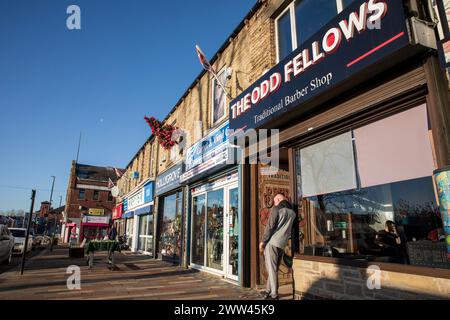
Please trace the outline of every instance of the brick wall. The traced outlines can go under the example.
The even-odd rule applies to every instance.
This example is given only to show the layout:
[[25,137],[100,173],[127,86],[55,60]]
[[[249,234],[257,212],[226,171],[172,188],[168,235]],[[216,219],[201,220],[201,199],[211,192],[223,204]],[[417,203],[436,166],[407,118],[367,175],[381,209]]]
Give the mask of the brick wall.
[[[127,167],[125,172],[121,178],[117,181],[117,185],[120,190],[120,195],[117,199],[117,203],[121,202],[124,198],[128,194],[135,188],[144,181],[148,179],[154,179],[156,175],[156,162],[151,163],[152,156],[156,160],[158,155],[154,154],[158,151],[153,146],[157,144],[154,138],[146,141],[139,151],[135,154],[133,159]],[[139,172],[139,179],[131,179],[130,174],[135,171]]]
[[371,300],[384,299],[394,300],[399,299],[403,300],[418,299],[450,299],[450,280],[428,276],[417,275],[381,270],[381,288],[370,290],[367,285],[367,280],[373,273],[365,268],[359,268],[348,266],[343,266],[330,263],[317,262],[295,259],[293,266],[295,283],[296,299],[367,299]]
[[[218,55],[217,59],[212,63],[215,70],[219,71],[226,67],[231,67],[232,71],[231,78],[227,80],[225,86],[234,98],[241,93],[263,74],[263,72],[271,68],[275,63],[275,48],[274,27],[271,17],[274,12],[283,2],[282,0],[267,1],[251,19],[247,21],[245,26],[234,39],[229,39],[229,46]],[[217,127],[220,123],[212,125],[212,76],[206,72],[187,93],[170,115],[166,118],[165,123],[174,124],[185,131],[189,136],[185,150],[202,137],[213,127]],[[182,159],[186,152],[180,154],[174,159],[170,160],[170,152],[159,147],[158,172],[163,172],[175,162]],[[196,123],[202,121],[201,127],[195,128]],[[228,107],[225,107],[226,114],[225,121],[228,117]],[[207,52],[208,57],[211,58],[211,52]],[[198,70],[201,71],[201,65]]]

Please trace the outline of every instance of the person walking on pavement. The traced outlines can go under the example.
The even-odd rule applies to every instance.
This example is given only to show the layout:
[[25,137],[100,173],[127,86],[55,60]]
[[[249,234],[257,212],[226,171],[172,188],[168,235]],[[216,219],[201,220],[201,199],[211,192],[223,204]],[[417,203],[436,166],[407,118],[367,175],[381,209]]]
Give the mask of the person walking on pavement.
[[291,204],[287,200],[283,194],[277,194],[274,198],[274,205],[264,232],[263,240],[259,245],[259,249],[261,253],[264,253],[266,269],[268,273],[267,283],[264,298],[268,300],[274,300],[278,299],[278,271],[286,244],[291,235],[294,222],[296,215],[292,208]]
[[[115,225],[113,224],[108,234],[108,239],[112,241],[115,241],[117,236],[117,230]],[[113,247],[117,244],[113,243],[115,244],[112,244],[109,250],[108,255],[108,262],[111,263],[112,263],[112,257],[114,250],[115,252],[115,247]]]

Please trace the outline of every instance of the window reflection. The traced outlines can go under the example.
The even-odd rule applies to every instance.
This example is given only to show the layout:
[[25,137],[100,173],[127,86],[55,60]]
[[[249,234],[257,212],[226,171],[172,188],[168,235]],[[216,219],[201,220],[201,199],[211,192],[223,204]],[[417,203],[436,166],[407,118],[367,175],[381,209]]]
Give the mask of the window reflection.
[[145,215],[139,216],[139,233],[138,246],[138,250],[153,254],[153,216],[152,214],[149,214]]
[[281,60],[287,56],[288,54],[292,52],[293,48],[292,44],[291,27],[290,11],[288,10],[277,20],[278,34],[278,46],[279,60]]
[[160,252],[163,258],[165,257],[177,260],[179,258],[181,230],[181,224],[182,208],[181,203],[182,195],[181,191],[174,194],[164,198],[162,220],[160,230]]
[[207,197],[207,245],[207,266],[215,269],[222,270],[223,268],[223,198],[223,189],[220,190],[208,192]]
[[342,0],[343,8],[345,8],[353,2],[355,0]]
[[304,42],[334,17],[337,15],[337,5],[335,0],[303,0],[296,2],[295,10],[296,22],[297,42],[299,46]]
[[204,265],[204,257],[205,235],[205,204],[205,195],[201,195],[193,198],[193,209],[192,224],[193,228],[192,233],[192,262],[199,265]]
[[231,273],[236,276],[238,275],[239,257],[239,199],[238,188],[234,188],[229,190],[229,220],[228,218],[229,230],[228,232],[229,236],[229,263],[231,267]]
[[437,230],[442,228],[442,222],[433,190],[433,182],[431,177],[421,178],[361,189],[321,195],[303,199],[303,207],[308,218],[310,231],[310,243],[304,246],[304,254],[400,263],[409,263],[409,251],[414,249],[415,242],[437,240],[432,237]]

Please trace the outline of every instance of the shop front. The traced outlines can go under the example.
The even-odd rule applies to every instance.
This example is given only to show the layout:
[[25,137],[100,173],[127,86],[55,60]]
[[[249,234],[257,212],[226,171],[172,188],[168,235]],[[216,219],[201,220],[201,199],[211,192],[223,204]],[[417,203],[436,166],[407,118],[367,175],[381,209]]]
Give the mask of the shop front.
[[149,181],[128,197],[124,205],[126,205],[127,211],[122,217],[126,218],[125,228],[126,232],[127,243],[131,248],[132,251],[153,255],[153,202],[153,181]]
[[153,198],[154,190],[154,185],[153,181],[147,183],[144,187],[144,205],[139,207],[140,208],[135,209],[135,215],[138,220],[138,236],[137,251],[146,254],[153,256],[154,254],[154,232],[153,228],[154,224],[154,215],[153,211],[154,197]]
[[117,232],[117,233],[119,236],[123,236],[125,232],[124,228],[125,226],[125,222],[123,218],[122,220],[123,208],[123,203],[119,203],[113,208],[112,215],[112,220],[116,228]]
[[128,205],[128,200],[126,197],[122,202],[123,210],[122,219],[124,222],[124,241],[125,239],[127,245],[133,250],[133,245],[135,237],[135,225],[134,212],[133,210],[129,210]]
[[[447,225],[442,213],[442,186],[436,178],[449,163],[449,136],[442,133],[442,128],[448,129],[448,92],[442,89],[442,73],[434,55],[415,40],[415,34],[409,32],[402,2],[386,2],[383,14],[378,16],[380,28],[362,30],[345,41],[332,43],[340,34],[336,26],[353,12],[357,12],[366,1],[355,1],[306,43],[301,45],[266,74],[280,76],[278,88],[262,101],[256,100],[263,77],[230,103],[230,128],[279,128],[280,149],[270,151],[279,153],[279,172],[269,174],[262,163],[251,169],[253,179],[245,194],[254,200],[250,215],[259,222],[250,231],[255,235],[254,243],[259,242],[271,209],[273,196],[283,192],[299,213],[294,235],[285,251],[279,276],[281,283],[292,283],[297,298],[362,299],[402,299],[447,298],[450,287],[450,262],[445,241]],[[335,49],[301,72],[294,72],[296,58],[311,43],[322,38],[327,40],[326,46],[336,45]],[[255,249],[252,255],[253,286],[263,285],[266,280],[264,261]],[[237,109],[248,94],[252,95],[244,114]],[[295,281],[289,281],[287,276],[291,271]],[[308,88],[302,94],[296,88]],[[323,79],[319,88],[317,80]]]
[[234,282],[239,282],[241,274],[241,256],[242,252],[241,235],[241,202],[239,178],[240,170],[235,165],[227,164],[231,151],[228,144],[228,121],[213,131],[200,141],[195,144],[188,150],[185,163],[185,171],[181,178],[182,183],[188,184],[190,204],[190,210],[188,227],[189,249],[189,260],[190,267],[220,275]]
[[87,240],[85,241],[98,240],[102,240],[106,236],[107,236],[110,225],[110,216],[91,215],[85,214],[82,219],[81,224],[81,234],[80,241]]
[[158,240],[157,249],[159,258],[177,263],[181,263],[182,252],[183,226],[184,219],[183,208],[184,199],[182,187],[180,183],[180,176],[182,172],[182,164],[178,163],[161,174],[156,179],[155,194],[158,198]]

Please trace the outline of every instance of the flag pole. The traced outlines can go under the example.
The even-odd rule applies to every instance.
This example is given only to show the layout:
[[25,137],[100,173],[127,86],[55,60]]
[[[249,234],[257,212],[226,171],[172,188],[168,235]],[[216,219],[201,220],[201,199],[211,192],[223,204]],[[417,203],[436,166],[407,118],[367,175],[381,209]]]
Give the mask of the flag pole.
[[219,79],[216,73],[212,71],[209,72],[212,73],[217,82],[222,89],[230,100],[233,100],[233,98]]
[[81,140],[82,132],[80,131],[79,139],[78,143],[77,154],[76,159],[76,163],[78,163],[79,155]]
[[198,57],[204,69],[213,75],[218,84],[222,89],[230,100],[234,100],[233,99],[231,95],[220,80],[217,75],[214,69],[206,57],[206,56],[197,44],[196,46],[195,46]]

